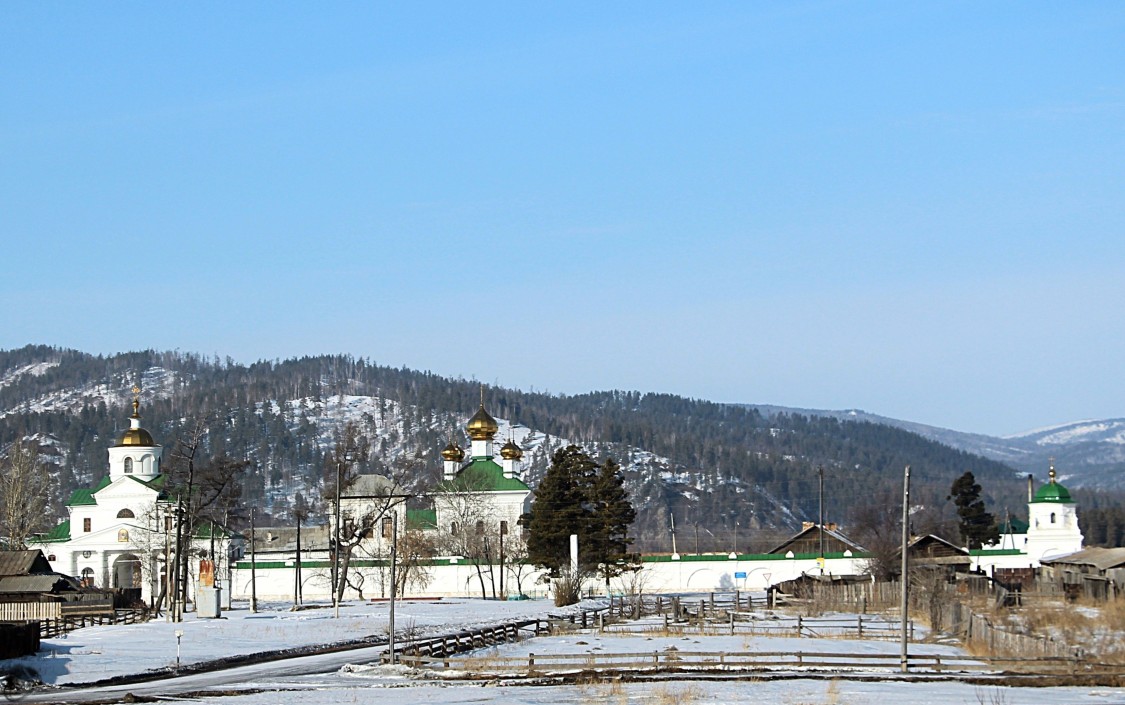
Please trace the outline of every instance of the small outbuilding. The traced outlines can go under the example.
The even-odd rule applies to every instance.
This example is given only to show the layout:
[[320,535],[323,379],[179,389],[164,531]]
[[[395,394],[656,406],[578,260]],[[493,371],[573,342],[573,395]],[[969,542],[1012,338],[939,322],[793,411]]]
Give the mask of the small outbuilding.
[[1099,599],[1115,598],[1125,590],[1125,547],[1112,548],[1090,547],[1074,553],[1041,561],[1041,578],[1044,582],[1058,586],[1069,594],[1080,594]]

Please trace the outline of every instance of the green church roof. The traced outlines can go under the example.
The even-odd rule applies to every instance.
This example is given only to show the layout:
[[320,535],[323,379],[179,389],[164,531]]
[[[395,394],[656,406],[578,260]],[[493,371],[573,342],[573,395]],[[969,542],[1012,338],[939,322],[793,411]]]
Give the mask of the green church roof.
[[45,534],[40,535],[39,540],[44,543],[53,542],[64,542],[69,541],[71,537],[70,532],[70,520],[65,520]]
[[503,468],[492,459],[493,458],[473,458],[470,463],[463,467],[452,481],[439,486],[439,491],[454,492],[473,492],[530,491],[529,487],[520,479],[505,477]]
[[67,506],[97,505],[97,502],[92,495],[112,483],[107,475],[97,485],[92,488],[81,488],[74,491],[67,502]]
[[1029,527],[1028,523],[1016,517],[1011,517],[1009,520],[999,525],[999,532],[1002,534],[1026,534]]
[[1039,488],[1032,501],[1036,503],[1072,503],[1071,495],[1065,487],[1053,480]]

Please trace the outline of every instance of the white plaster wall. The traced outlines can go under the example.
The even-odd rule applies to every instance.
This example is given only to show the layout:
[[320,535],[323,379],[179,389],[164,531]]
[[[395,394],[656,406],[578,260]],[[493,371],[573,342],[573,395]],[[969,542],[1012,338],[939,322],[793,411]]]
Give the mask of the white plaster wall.
[[[673,561],[645,564],[641,571],[610,581],[613,593],[629,592],[636,584],[646,593],[702,592],[716,590],[763,590],[770,585],[798,577],[804,573],[817,574],[821,572],[816,559]],[[427,567],[431,580],[425,588],[408,590],[404,597],[481,596],[475,566],[459,563]],[[284,601],[293,600],[294,586],[293,560],[287,559],[285,568],[259,568],[256,572],[256,591],[258,599]],[[312,568],[303,567],[303,595],[306,600],[330,600],[329,578],[330,568]],[[386,568],[357,568],[364,576],[364,598],[382,597],[385,593],[379,587],[387,583]],[[863,573],[866,559],[841,558],[826,560],[824,574],[851,575]],[[236,599],[248,599],[250,595],[250,572],[248,560],[235,566],[232,595]],[[528,570],[522,584],[527,595],[540,596],[548,594],[550,587],[536,580],[543,572]],[[505,576],[506,592],[514,595],[516,582],[510,571]],[[592,578],[586,587],[597,593],[604,592],[604,583]],[[351,591],[346,599],[358,599],[359,595]],[[736,578],[736,573],[746,573],[746,578]]]

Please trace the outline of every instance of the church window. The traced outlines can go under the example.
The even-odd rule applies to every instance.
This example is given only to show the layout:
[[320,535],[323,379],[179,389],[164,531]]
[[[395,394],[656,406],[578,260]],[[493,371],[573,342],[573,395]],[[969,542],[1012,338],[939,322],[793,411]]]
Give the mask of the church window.
[[500,535],[506,535],[509,533],[508,528],[508,523],[505,519],[500,522]]
[[450,534],[454,536],[458,535],[458,526],[456,522],[452,522],[450,525]]
[[129,508],[125,508],[120,510],[117,514],[117,518],[135,518],[134,514]]
[[388,540],[392,538],[393,528],[393,519],[390,517],[383,517],[382,522],[382,537]]
[[164,517],[164,527],[165,531],[170,531],[173,526],[173,521],[172,516],[169,515]]
[[48,561],[53,562],[57,560],[55,554],[52,554],[48,555]]
[[91,518],[87,517],[83,519],[83,532],[91,532]]
[[475,530],[477,535],[483,535],[485,530],[485,524],[483,520],[478,520],[476,523]]
[[1056,514],[1052,512],[1050,515],[1050,523],[1054,524],[1055,522],[1056,524]]
[[133,473],[133,458],[126,458],[124,462],[124,471],[127,475]]
[[82,570],[81,575],[81,585],[84,587],[93,587],[94,583],[94,569],[87,567]]

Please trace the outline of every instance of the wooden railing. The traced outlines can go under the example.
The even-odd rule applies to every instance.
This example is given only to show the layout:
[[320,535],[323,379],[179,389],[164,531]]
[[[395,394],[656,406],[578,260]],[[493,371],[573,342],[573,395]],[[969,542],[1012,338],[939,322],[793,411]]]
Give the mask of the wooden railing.
[[108,613],[101,612],[86,614],[81,613],[67,614],[63,617],[47,619],[33,620],[38,622],[41,638],[54,638],[80,628],[113,624],[132,624],[145,621],[150,617],[145,610],[137,609],[127,610],[118,610]]
[[[418,668],[457,671],[471,677],[531,677],[580,673],[659,672],[804,671],[855,671],[869,673],[901,671],[900,655],[896,653],[883,654],[839,652],[696,652],[667,650],[663,651],[623,653],[535,654],[518,657],[434,657],[407,655],[400,656],[401,662]],[[1067,658],[1012,659],[933,654],[909,654],[908,663],[909,672],[936,674],[965,673],[1043,673],[1066,674],[1098,672],[1114,668]]]
[[396,658],[404,663],[408,659],[441,657],[439,661],[455,654],[502,643],[516,642],[525,636],[536,636],[549,631],[549,623],[545,620],[535,619],[490,626],[429,638],[414,640],[408,640],[396,646]]
[[[872,615],[865,615],[813,618],[800,616],[777,619],[765,619],[754,613],[728,612],[726,622],[717,619],[672,621],[666,613],[661,622],[631,622],[613,623],[608,621],[598,624],[605,633],[643,634],[658,631],[673,633],[710,635],[725,634],[733,635],[737,634],[770,636],[823,637],[895,640],[901,636],[901,623]],[[912,620],[907,623],[909,641],[914,640],[914,624]]]

